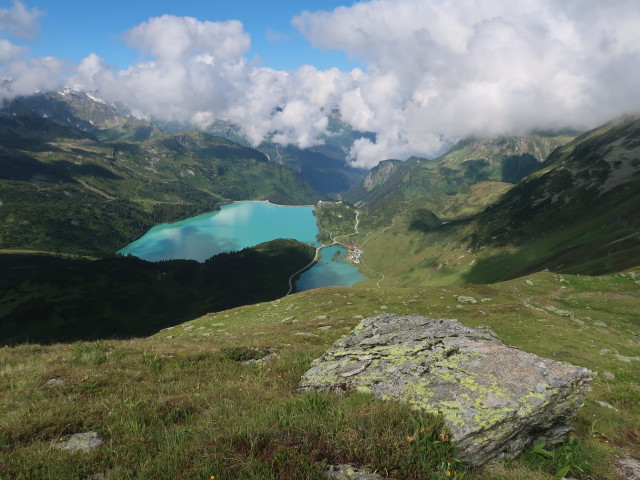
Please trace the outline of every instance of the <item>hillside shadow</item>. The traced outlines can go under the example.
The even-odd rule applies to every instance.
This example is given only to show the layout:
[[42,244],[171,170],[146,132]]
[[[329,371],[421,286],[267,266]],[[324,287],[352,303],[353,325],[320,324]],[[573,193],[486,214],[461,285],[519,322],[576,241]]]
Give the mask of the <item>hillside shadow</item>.
[[426,208],[420,208],[413,211],[411,215],[408,227],[409,230],[425,232],[429,232],[434,230],[440,226],[442,222],[432,211]]
[[528,175],[542,166],[533,155],[527,153],[520,155],[514,155],[506,157],[503,161],[501,169],[501,173],[502,181],[515,184]]
[[7,155],[0,153],[0,179],[16,181],[42,181],[49,182],[63,180],[69,180],[68,176],[62,175],[49,165],[39,160],[32,157],[20,155]]
[[556,243],[533,242],[524,244],[513,250],[477,260],[473,267],[462,277],[464,283],[495,283],[545,270],[561,273],[576,274],[601,275],[615,273],[631,266],[640,264],[640,252],[637,239],[631,237],[612,245],[601,239],[584,236],[575,238],[575,245],[565,245],[560,240]]

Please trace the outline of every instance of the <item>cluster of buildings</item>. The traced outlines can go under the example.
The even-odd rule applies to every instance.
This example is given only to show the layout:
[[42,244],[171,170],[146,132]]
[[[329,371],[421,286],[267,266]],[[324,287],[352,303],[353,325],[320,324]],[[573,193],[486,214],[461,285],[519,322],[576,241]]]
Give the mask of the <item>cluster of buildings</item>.
[[361,263],[360,262],[360,255],[364,253],[364,252],[356,247],[352,246],[348,247],[347,259],[350,261],[355,264]]

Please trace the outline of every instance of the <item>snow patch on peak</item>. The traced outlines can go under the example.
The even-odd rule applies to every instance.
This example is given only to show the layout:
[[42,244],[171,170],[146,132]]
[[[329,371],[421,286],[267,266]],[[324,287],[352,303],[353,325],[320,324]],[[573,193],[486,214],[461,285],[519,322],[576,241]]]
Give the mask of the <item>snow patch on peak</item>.
[[106,104],[106,102],[102,99],[93,95],[93,94],[89,92],[85,92],[86,96],[95,102],[103,104],[107,105]]

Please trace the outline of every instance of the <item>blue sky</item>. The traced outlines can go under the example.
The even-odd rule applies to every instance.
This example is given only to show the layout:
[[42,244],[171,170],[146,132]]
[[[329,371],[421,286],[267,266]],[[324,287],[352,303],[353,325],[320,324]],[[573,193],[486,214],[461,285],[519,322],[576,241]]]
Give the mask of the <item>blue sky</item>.
[[[106,2],[96,2],[89,0],[24,0],[28,8],[37,8],[46,14],[40,18],[41,30],[40,36],[28,45],[32,56],[51,55],[77,62],[91,53],[97,53],[109,63],[123,69],[140,59],[140,54],[122,40],[122,33],[152,17],[165,14],[194,17],[202,21],[240,20],[243,24],[245,31],[251,35],[251,49],[246,56],[251,60],[256,59],[263,65],[279,70],[294,69],[302,65],[311,64],[320,69],[335,67],[345,70],[364,66],[341,51],[314,49],[290,23],[291,19],[303,11],[331,10],[342,5],[350,5],[354,2],[334,0],[283,1],[229,0],[110,0]],[[0,8],[9,8],[13,2],[1,0]]]

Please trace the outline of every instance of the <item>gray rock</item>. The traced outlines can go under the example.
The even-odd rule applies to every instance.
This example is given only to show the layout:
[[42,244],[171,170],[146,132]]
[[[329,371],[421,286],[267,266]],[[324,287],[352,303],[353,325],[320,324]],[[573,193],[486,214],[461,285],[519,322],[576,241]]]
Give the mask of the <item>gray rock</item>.
[[360,468],[350,465],[346,465],[332,465],[327,468],[325,472],[329,479],[338,480],[380,480],[384,479],[380,475],[372,473]]
[[100,446],[105,442],[100,438],[99,438],[96,432],[90,431],[91,432],[76,433],[69,436],[62,437],[53,443],[56,448],[68,451],[90,451]]
[[64,381],[60,378],[54,378],[49,380],[43,385],[46,387],[56,387],[64,385]]
[[616,378],[614,374],[612,372],[608,371],[604,371],[603,373],[603,377],[608,380],[613,380]]
[[640,461],[634,459],[628,458],[621,458],[616,460],[616,468],[626,479],[631,480],[640,480]]
[[477,301],[474,297],[470,296],[458,296],[457,298],[458,302],[465,303],[470,303],[474,304],[478,302]]
[[246,360],[240,363],[246,365],[263,365],[269,362],[274,359],[279,358],[278,351],[272,348],[268,350],[267,354],[260,358]]
[[601,406],[605,408],[616,410],[617,410],[614,406],[606,402],[602,401],[597,401],[597,403]]
[[335,390],[359,389],[384,398],[399,398],[419,409],[436,414],[442,414],[460,451],[461,458],[470,466],[479,466],[490,460],[515,457],[531,444],[543,439],[552,444],[564,441],[571,428],[571,418],[583,403],[592,375],[587,369],[539,357],[505,345],[486,332],[466,327],[454,319],[432,319],[415,316],[402,317],[386,314],[364,320],[351,333],[339,340],[320,358],[315,361],[300,381],[301,390]]

